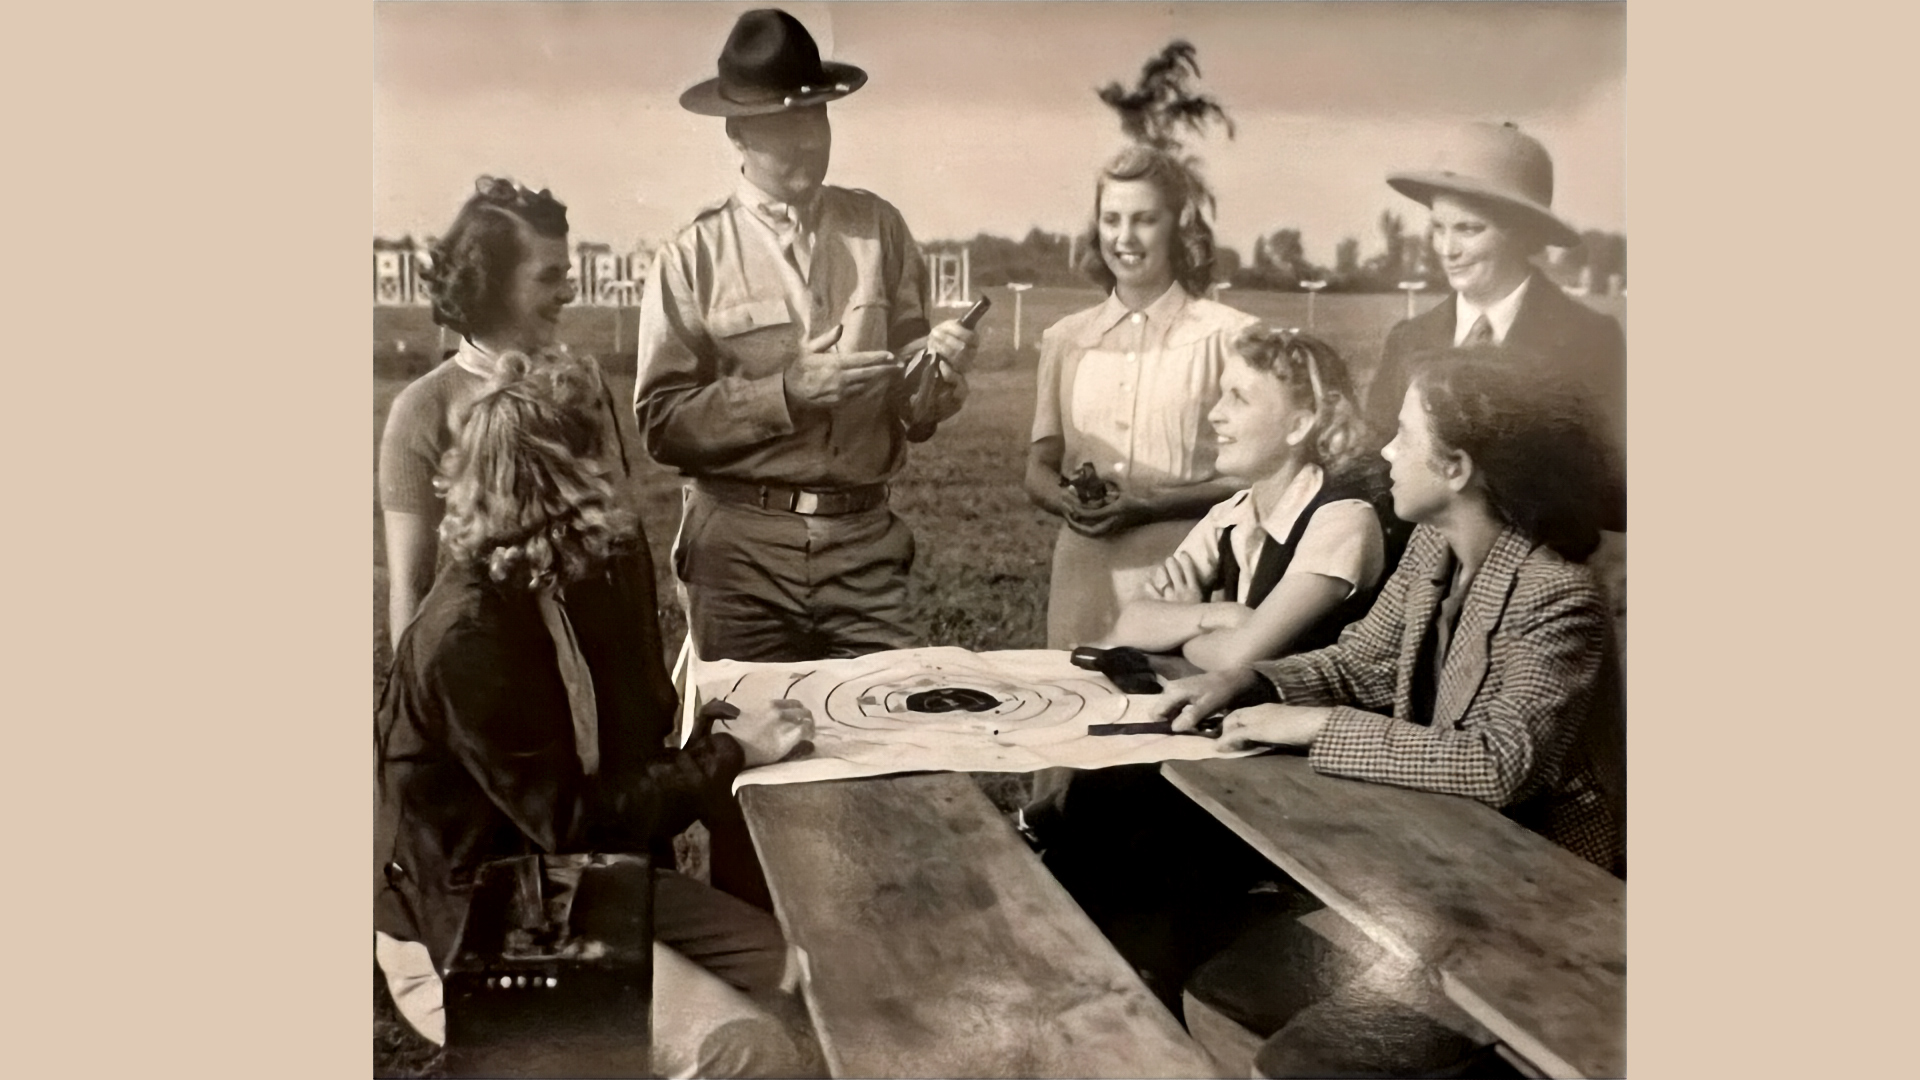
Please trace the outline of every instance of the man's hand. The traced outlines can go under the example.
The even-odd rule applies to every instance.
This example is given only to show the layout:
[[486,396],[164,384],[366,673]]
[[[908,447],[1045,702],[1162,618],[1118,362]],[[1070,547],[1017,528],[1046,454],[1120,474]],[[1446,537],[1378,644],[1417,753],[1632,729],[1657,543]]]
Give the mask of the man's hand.
[[944,322],[932,328],[926,340],[926,346],[943,358],[958,371],[965,372],[970,366],[974,356],[977,339],[976,332],[963,327],[957,319]]
[[1220,711],[1254,685],[1259,676],[1250,668],[1239,668],[1224,671],[1204,673],[1168,683],[1153,707],[1153,718],[1171,720],[1175,732],[1192,730],[1203,719]]
[[891,353],[884,351],[841,353],[832,351],[844,329],[836,326],[807,343],[807,352],[787,366],[782,379],[789,405],[820,409],[831,408],[860,395],[888,386],[899,370]]
[[714,720],[714,731],[734,736],[744,749],[744,768],[752,768],[784,760],[800,744],[812,741],[815,731],[815,722],[809,710],[801,703],[787,698],[773,701],[770,709],[750,714],[740,713],[732,717],[722,717]]
[[1324,726],[1331,712],[1330,708],[1269,703],[1238,710],[1227,715],[1223,722],[1219,748],[1223,752],[1237,751],[1259,746],[1310,747]]

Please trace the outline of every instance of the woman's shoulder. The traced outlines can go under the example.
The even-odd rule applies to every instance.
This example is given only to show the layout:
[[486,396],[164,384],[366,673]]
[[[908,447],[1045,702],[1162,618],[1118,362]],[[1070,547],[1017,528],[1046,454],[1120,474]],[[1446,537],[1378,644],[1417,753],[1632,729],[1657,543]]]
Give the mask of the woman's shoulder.
[[1191,298],[1183,311],[1182,318],[1210,327],[1237,332],[1261,322],[1258,317],[1218,301],[1202,297]]
[[1089,328],[1096,324],[1101,314],[1108,305],[1104,298],[1101,302],[1063,316],[1042,332],[1043,339],[1076,338]]
[[1578,611],[1602,620],[1609,617],[1610,606],[1600,582],[1587,565],[1569,560],[1545,544],[1539,544],[1526,554],[1515,573],[1514,602],[1542,612]]
[[405,423],[436,422],[444,418],[448,407],[465,395],[476,392],[483,381],[449,357],[402,388],[395,396],[389,414],[388,424]]
[[1167,344],[1171,347],[1189,346],[1217,341],[1230,348],[1238,335],[1261,322],[1257,317],[1215,301],[1203,298],[1191,298],[1182,308],[1167,336]]
[[1378,509],[1373,503],[1358,497],[1335,497],[1321,502],[1311,509],[1311,515],[1307,525],[1308,530],[1316,532],[1327,530],[1362,533],[1379,537],[1385,533]]

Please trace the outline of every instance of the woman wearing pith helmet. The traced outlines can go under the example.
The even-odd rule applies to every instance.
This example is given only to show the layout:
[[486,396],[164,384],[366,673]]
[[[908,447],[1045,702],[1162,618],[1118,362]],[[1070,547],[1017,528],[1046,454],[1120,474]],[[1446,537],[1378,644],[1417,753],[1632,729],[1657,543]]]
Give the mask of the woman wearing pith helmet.
[[1414,366],[1425,352],[1453,347],[1492,345],[1532,354],[1577,379],[1590,395],[1614,460],[1603,496],[1602,527],[1616,532],[1625,530],[1624,434],[1625,430],[1625,341],[1618,321],[1569,297],[1536,268],[1532,260],[1548,246],[1569,247],[1581,242],[1578,232],[1553,212],[1554,166],[1545,146],[1512,124],[1475,123],[1454,134],[1427,169],[1390,173],[1386,182],[1398,192],[1430,208],[1432,247],[1453,291],[1443,303],[1392,328],[1367,396],[1370,427],[1380,435],[1392,433]]

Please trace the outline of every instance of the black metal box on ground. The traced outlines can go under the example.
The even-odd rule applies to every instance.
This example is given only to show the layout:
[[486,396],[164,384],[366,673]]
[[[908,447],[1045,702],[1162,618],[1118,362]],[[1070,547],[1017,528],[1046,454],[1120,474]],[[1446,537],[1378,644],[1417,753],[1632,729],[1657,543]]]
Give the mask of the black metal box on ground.
[[488,864],[478,872],[470,906],[445,974],[446,1068],[454,1076],[521,1077],[641,1077],[649,1075],[652,918],[652,865],[645,855],[527,856]]

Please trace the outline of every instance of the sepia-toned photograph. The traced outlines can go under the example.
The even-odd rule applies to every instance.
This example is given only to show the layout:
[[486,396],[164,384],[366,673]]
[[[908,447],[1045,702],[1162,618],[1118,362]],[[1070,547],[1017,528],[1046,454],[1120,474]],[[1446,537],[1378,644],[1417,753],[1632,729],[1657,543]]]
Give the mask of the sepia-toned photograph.
[[374,1076],[385,1077],[1618,1077],[1626,1075],[1626,6],[1624,2],[636,2],[380,0],[373,5],[373,389]]

